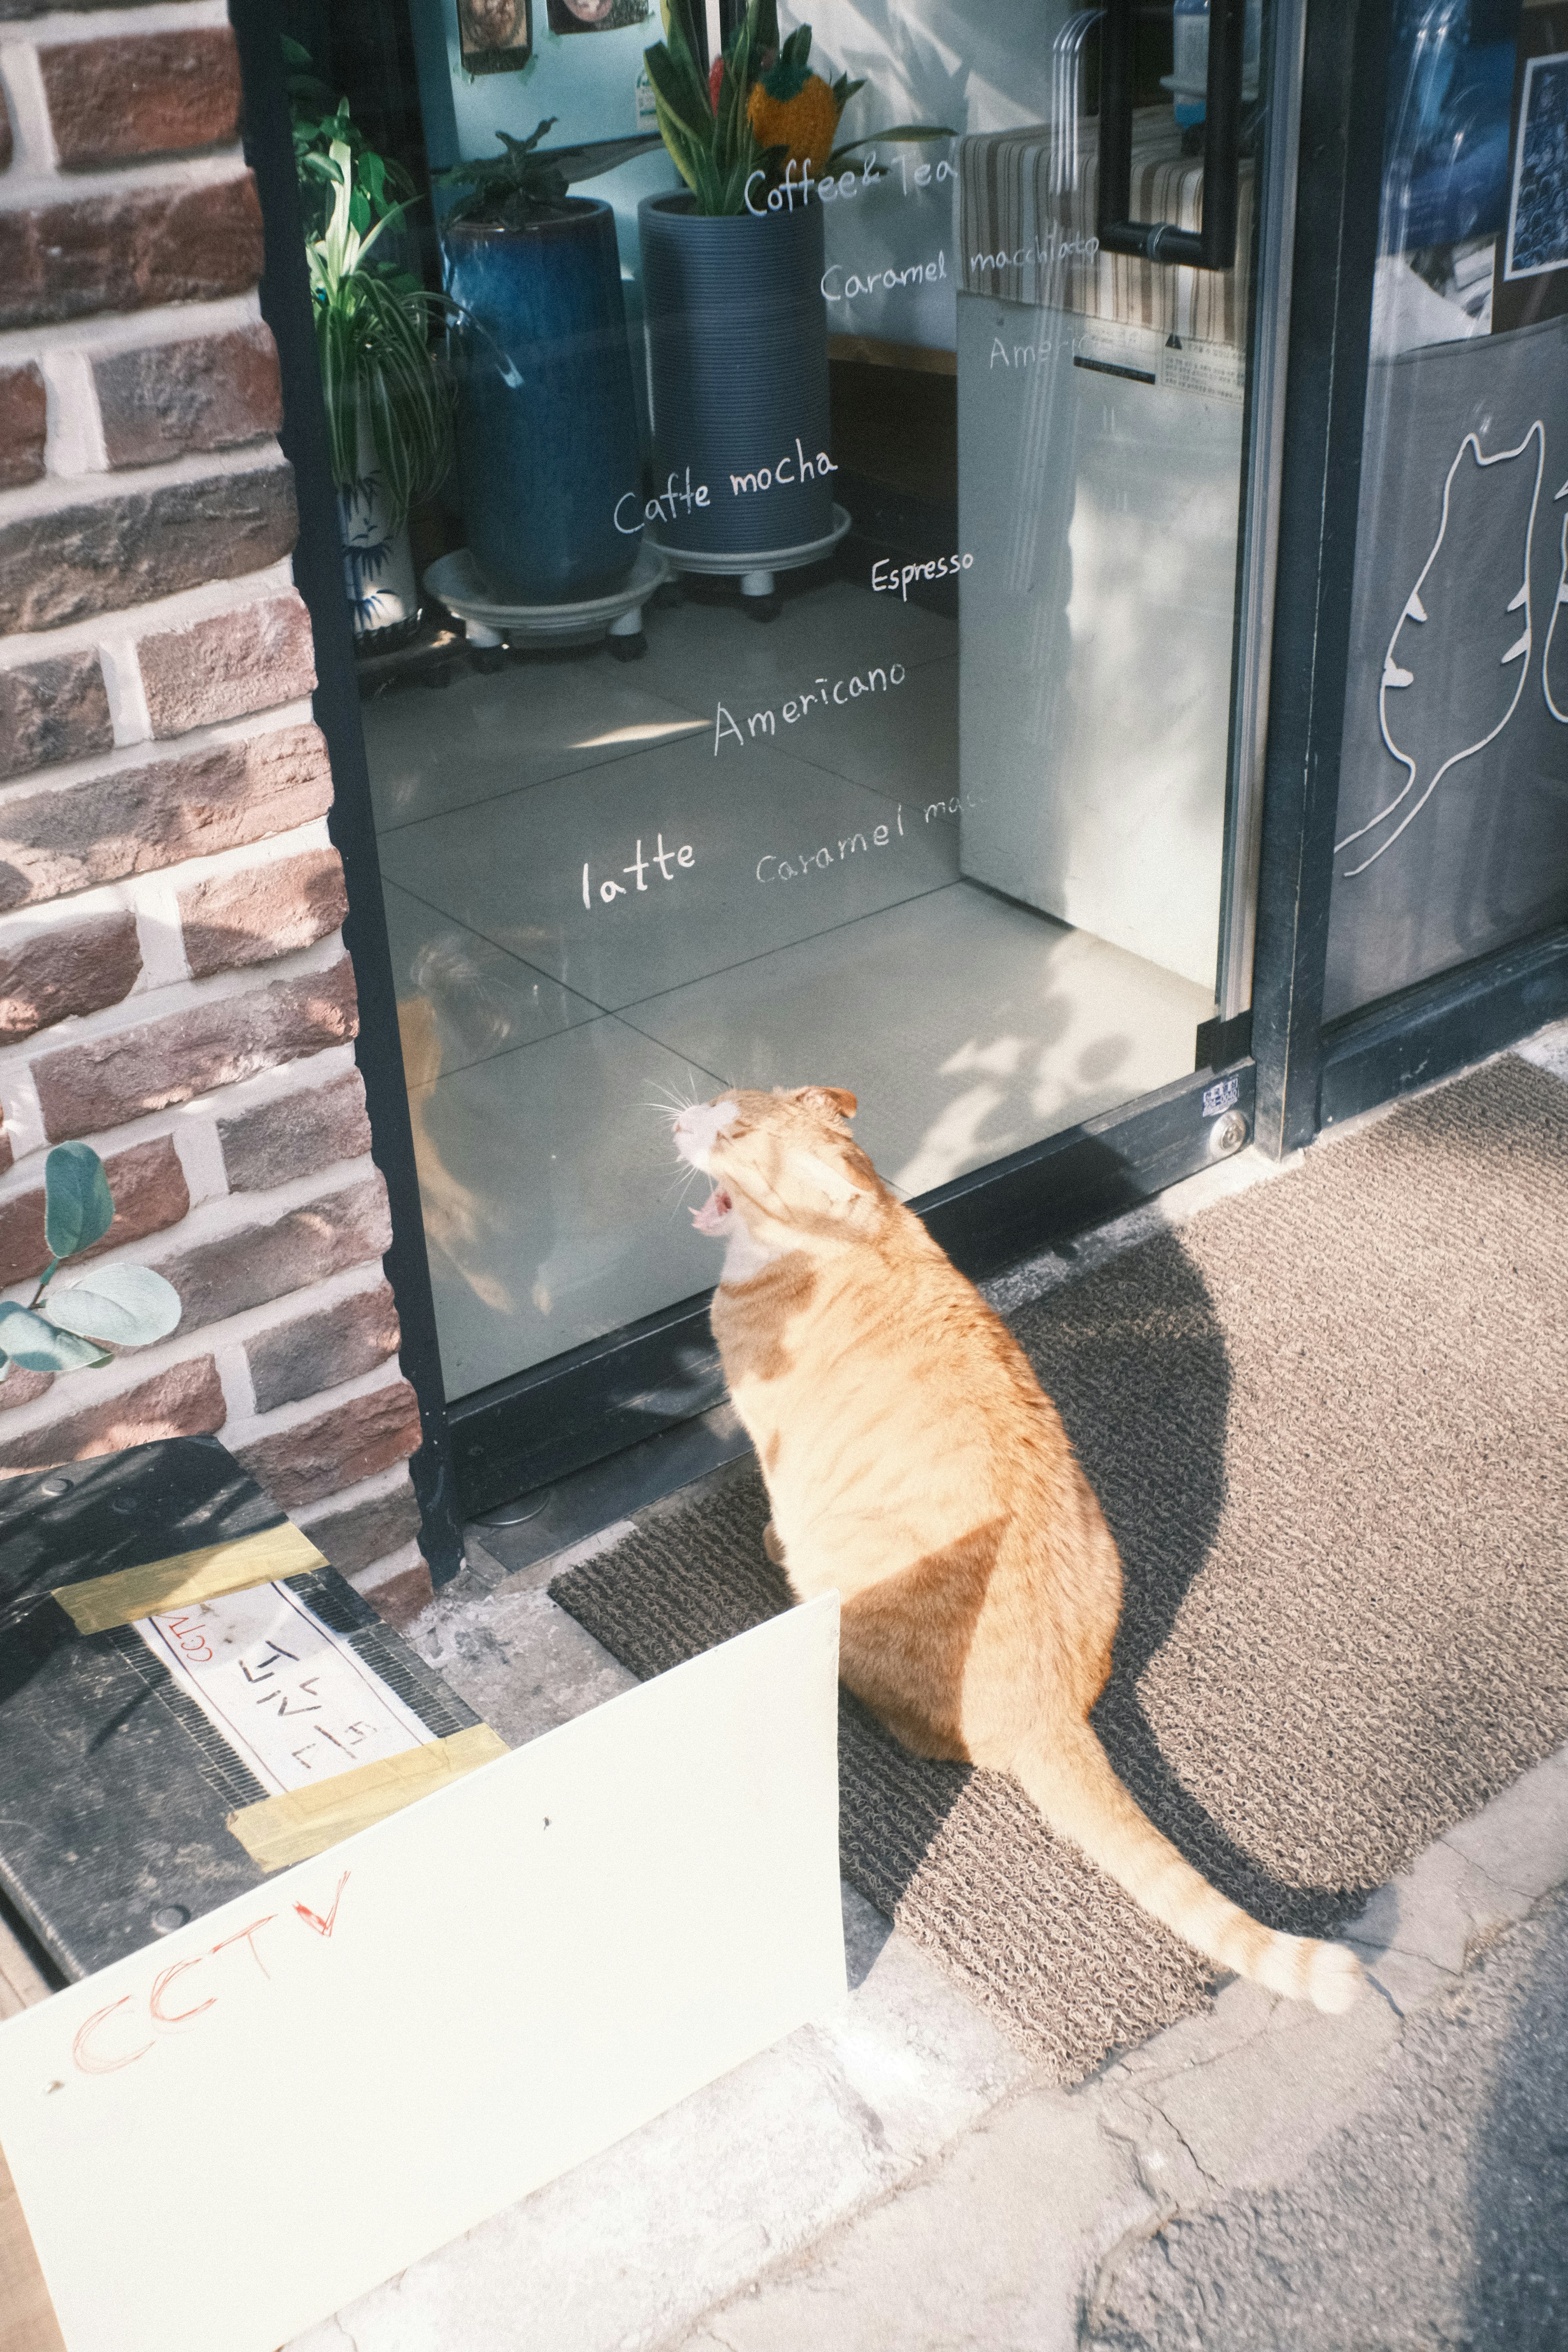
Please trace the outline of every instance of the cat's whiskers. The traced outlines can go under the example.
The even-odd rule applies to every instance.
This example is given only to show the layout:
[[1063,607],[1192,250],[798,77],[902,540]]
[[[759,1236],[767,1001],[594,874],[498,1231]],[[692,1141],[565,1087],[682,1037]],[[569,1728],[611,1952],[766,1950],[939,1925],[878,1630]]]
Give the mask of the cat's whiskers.
[[702,1172],[693,1165],[688,1164],[679,1171],[666,1189],[664,1197],[668,1202],[673,1194],[672,1207],[679,1212],[692,1183]]
[[659,1089],[668,1101],[675,1106],[676,1115],[697,1108],[702,1098],[690,1066],[685,1065],[687,1084],[690,1091],[685,1097],[674,1087],[664,1087]]

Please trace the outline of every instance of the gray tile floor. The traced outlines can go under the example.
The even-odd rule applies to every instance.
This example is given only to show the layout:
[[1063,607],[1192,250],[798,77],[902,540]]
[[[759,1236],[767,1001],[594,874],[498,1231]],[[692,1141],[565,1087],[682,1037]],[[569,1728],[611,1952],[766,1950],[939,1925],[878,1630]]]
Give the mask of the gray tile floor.
[[985,788],[960,767],[957,624],[833,576],[795,585],[767,628],[710,593],[647,614],[648,657],[632,669],[603,650],[520,660],[434,693],[405,688],[367,706],[366,736],[447,1381],[458,1398],[708,1286],[715,1253],[689,1231],[658,1106],[734,1084],[838,1083],[862,1097],[858,1136],[885,1174],[912,1196],[1191,1069],[1194,1028],[1213,1008],[1202,991],[1135,956],[996,897],[960,877],[961,806]]

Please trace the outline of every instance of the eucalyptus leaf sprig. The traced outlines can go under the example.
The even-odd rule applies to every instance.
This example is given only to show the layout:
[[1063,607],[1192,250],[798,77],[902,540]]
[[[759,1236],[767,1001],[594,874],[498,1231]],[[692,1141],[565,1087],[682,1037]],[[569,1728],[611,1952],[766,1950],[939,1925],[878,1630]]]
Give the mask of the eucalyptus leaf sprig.
[[52,1149],[45,1162],[45,1239],[50,1255],[27,1305],[0,1301],[0,1382],[8,1377],[13,1363],[26,1370],[58,1374],[110,1363],[114,1347],[142,1347],[169,1335],[180,1321],[182,1303],[170,1283],[150,1268],[121,1263],[107,1265],[58,1289],[51,1286],[60,1267],[100,1241],[113,1221],[114,1204],[102,1161],[89,1144],[70,1141]]

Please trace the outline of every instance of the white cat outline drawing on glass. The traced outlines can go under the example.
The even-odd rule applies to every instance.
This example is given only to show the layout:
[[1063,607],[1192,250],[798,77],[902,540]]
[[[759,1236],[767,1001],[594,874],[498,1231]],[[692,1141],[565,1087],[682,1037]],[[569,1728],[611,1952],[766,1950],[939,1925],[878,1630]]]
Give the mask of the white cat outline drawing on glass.
[[1533,441],[1536,447],[1535,477],[1524,535],[1521,583],[1505,607],[1509,614],[1523,610],[1521,632],[1500,656],[1500,666],[1521,664],[1513,694],[1500,719],[1483,736],[1454,751],[1437,766],[1415,801],[1374,850],[1357,866],[1343,869],[1342,879],[1354,878],[1378,861],[1405,832],[1453,767],[1475,756],[1500,735],[1514,715],[1524,692],[1533,640],[1531,575],[1533,537],[1545,460],[1544,422],[1538,418],[1516,446],[1484,454],[1477,432],[1466,433],[1445,478],[1438,530],[1423,568],[1401,611],[1385,652],[1378,692],[1379,724],[1384,745],[1407,773],[1402,789],[1376,814],[1335,843],[1335,856],[1382,825],[1400,808],[1417,783],[1420,760],[1396,742],[1390,718],[1389,698],[1415,685],[1419,655],[1413,647],[1405,664],[1398,656],[1399,639],[1407,626],[1423,626],[1429,617],[1421,593],[1444,546],[1448,529],[1455,480],[1468,451],[1478,469],[1487,469],[1520,459]]

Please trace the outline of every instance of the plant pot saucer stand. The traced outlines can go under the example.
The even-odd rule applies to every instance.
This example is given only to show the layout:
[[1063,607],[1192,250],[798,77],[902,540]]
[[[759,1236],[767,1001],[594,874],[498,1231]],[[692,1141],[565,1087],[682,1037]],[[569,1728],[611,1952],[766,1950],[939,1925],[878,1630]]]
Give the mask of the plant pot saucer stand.
[[642,617],[645,604],[670,577],[670,560],[645,536],[632,571],[621,586],[609,593],[581,600],[529,605],[499,602],[479,576],[468,549],[458,549],[437,560],[426,572],[424,584],[461,623],[477,667],[499,668],[505,660],[504,646],[538,649],[606,641],[612,656],[626,662],[641,658],[647,649]]
[[644,548],[652,546],[676,571],[713,577],[738,576],[744,611],[758,622],[775,619],[780,608],[776,589],[776,573],[814,565],[831,554],[848,532],[853,518],[837,502],[832,507],[832,528],[826,535],[795,546],[742,551],[714,551],[688,549],[655,541],[645,529]]

